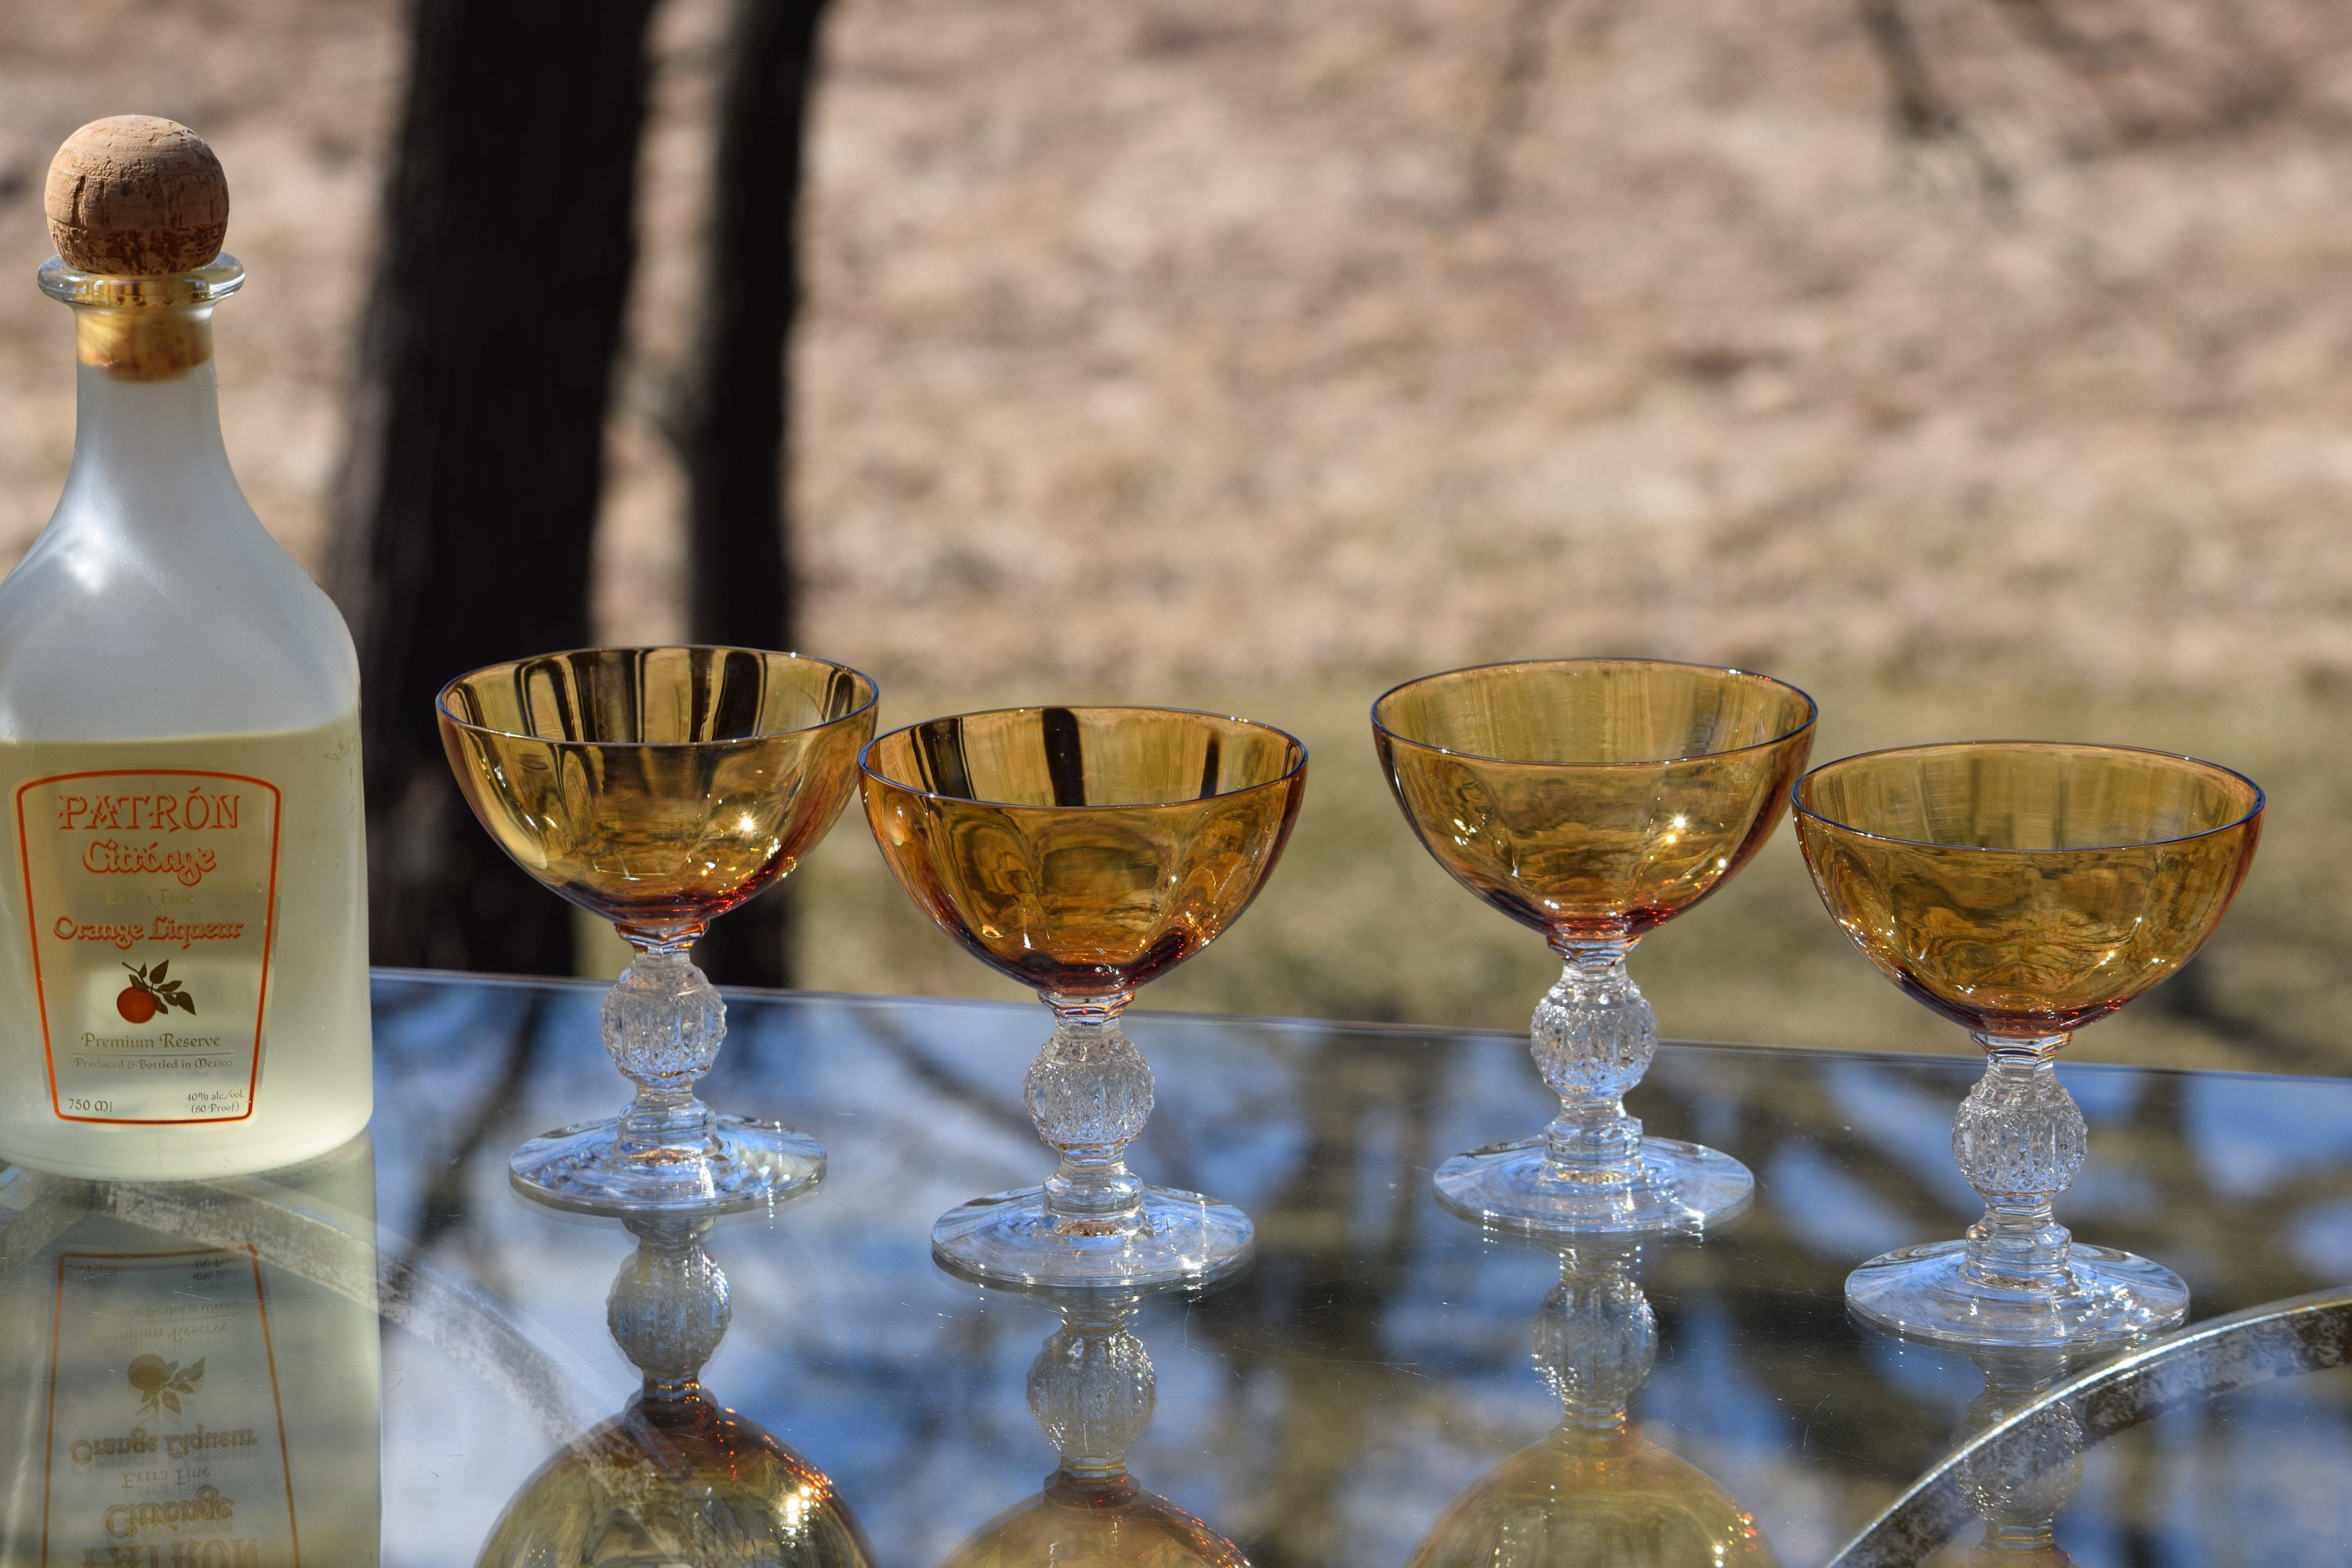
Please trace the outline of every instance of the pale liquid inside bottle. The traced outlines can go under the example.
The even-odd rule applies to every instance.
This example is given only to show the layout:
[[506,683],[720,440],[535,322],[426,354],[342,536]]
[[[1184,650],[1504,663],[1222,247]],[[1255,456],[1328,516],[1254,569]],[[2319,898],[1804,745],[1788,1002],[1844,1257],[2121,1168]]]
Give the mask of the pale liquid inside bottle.
[[[0,945],[14,971],[37,973],[43,1052],[39,1068],[51,1120],[112,1137],[153,1141],[153,1150],[110,1152],[94,1161],[117,1167],[144,1154],[157,1173],[198,1174],[220,1150],[174,1160],[172,1146],[187,1133],[261,1124],[245,1154],[269,1165],[304,1157],[314,1140],[331,1145],[352,1131],[352,1085],[368,1078],[370,1036],[364,973],[345,956],[366,942],[356,793],[348,787],[359,748],[356,716],[283,734],[0,746],[0,801],[5,801]],[[53,1169],[84,1163],[35,1121],[23,1130],[0,1125],[0,1148],[26,1143],[28,1162]]]
[[164,377],[123,376],[94,363],[84,330],[75,462],[49,527],[0,588],[0,1158],[68,1175],[141,1179],[214,1176],[290,1163],[338,1146],[362,1128],[372,1109],[356,664],[349,634],[329,599],[264,531],[243,498],[222,447],[210,357]]

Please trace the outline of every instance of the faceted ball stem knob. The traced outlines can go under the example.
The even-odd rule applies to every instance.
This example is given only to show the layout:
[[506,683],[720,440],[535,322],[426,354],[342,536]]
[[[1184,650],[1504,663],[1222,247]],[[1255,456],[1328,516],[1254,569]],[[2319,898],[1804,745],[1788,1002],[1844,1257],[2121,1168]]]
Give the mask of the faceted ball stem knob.
[[1026,1380],[1028,1402],[1035,1421],[1056,1447],[1064,1471],[1085,1479],[1106,1479],[1123,1473],[1126,1453],[1149,1425],[1156,1405],[1156,1373],[1144,1344],[1129,1328],[1134,1306],[1128,1300],[1088,1300],[1064,1305],[1062,1324],[1045,1340]]
[[2055,1293],[2069,1284],[2070,1234],[2052,1217],[2053,1202],[2073,1182],[2086,1158],[2086,1127],[2079,1108],[2055,1075],[2053,1058],[2069,1037],[2061,1035],[2032,1040],[1978,1038],[1990,1054],[1986,1073],[1962,1102],[1954,1122],[1951,1146],[1961,1171],[1986,1203],[1986,1215],[1968,1232],[1965,1272],[1971,1280],[1993,1289]]
[[826,1172],[825,1152],[813,1137],[776,1121],[714,1113],[693,1091],[715,1063],[727,1029],[725,1003],[687,953],[700,927],[649,934],[624,925],[620,931],[639,951],[602,1002],[602,1036],[611,1059],[637,1091],[622,1116],[557,1130],[523,1144],[509,1163],[516,1187],[539,1201],[590,1214],[712,1215],[773,1205],[814,1189]]
[[1536,1008],[1530,1033],[1530,1052],[1545,1083],[1559,1097],[1560,1111],[1540,1134],[1454,1156],[1441,1164],[1433,1180],[1442,1205],[1483,1225],[1556,1236],[1636,1235],[1658,1230],[1696,1234],[1737,1215],[1752,1195],[1753,1176],[1734,1158],[1703,1145],[1644,1135],[1643,1123],[1624,1110],[1623,1097],[1642,1080],[1659,1045],[1654,1014],[1626,968],[1635,938],[1591,941],[1556,937],[1551,944],[1563,959],[1562,975]]
[[1024,1077],[1024,1102],[1042,1140],[1062,1155],[1059,1169],[1044,1185],[1045,1208],[1057,1228],[1068,1236],[1110,1236],[1130,1232],[1142,1223],[1143,1184],[1124,1164],[1123,1149],[1141,1131],[1154,1106],[1154,1081],[1150,1068],[1118,1021],[1130,995],[1080,999],[1048,994],[1045,999],[1055,1010],[1056,1026]]
[[694,1095],[693,1087],[713,1066],[725,1036],[725,1004],[681,944],[641,950],[603,1002],[602,1030],[604,1044],[617,1068],[636,1087],[636,1096],[619,1121],[617,1145],[631,1157],[654,1157],[671,1150],[681,1159],[704,1157],[713,1147],[713,1113]]
[[2168,1326],[2186,1315],[2187,1285],[2169,1269],[2127,1252],[2075,1241],[2053,1217],[2053,1201],[2069,1187],[2087,1156],[2086,1126],[2079,1108],[2057,1078],[2053,1058],[2068,1036],[2019,1038],[1977,1034],[1989,1059],[1985,1073],[1965,1098],[1954,1121],[1952,1148],[1957,1163],[1987,1207],[1963,1239],[1901,1248],[1864,1262],[1847,1279],[1848,1304],[1863,1317],[1910,1337],[2010,1351],[2118,1343]]
[[1545,1131],[1547,1164],[1557,1179],[1599,1185],[1629,1185],[1638,1174],[1643,1124],[1624,1111],[1622,1098],[1641,1080],[1654,1056],[1658,1036],[1654,1012],[1626,968],[1633,940],[1554,942],[1564,962],[1562,976],[1537,1005],[1531,1030],[1531,1051],[1545,1081],[1560,1098],[1563,1110]]
[[973,1200],[943,1215],[933,1228],[933,1256],[943,1267],[968,1279],[1092,1292],[1215,1279],[1246,1265],[1254,1252],[1254,1226],[1239,1209],[1195,1192],[1150,1184],[1129,1171],[1123,1152],[1143,1129],[1154,1107],[1154,1075],[1118,1022],[1131,993],[1081,997],[1046,992],[1040,994],[1055,1011],[1055,1027],[1024,1077],[1024,1101],[1040,1139],[1060,1155],[1057,1170],[1043,1184]]

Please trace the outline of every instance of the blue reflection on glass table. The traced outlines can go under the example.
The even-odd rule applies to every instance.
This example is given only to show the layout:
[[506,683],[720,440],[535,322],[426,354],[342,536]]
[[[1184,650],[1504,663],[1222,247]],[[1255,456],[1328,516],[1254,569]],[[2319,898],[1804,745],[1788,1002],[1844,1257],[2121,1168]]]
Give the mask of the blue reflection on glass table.
[[[1262,1559],[1299,1563],[1400,1564],[1453,1498],[1559,1420],[1559,1405],[1530,1363],[1530,1327],[1559,1270],[1549,1253],[1488,1239],[1431,1205],[1427,1173],[1444,1152],[1520,1133],[1532,1077],[1521,1040],[1503,1035],[1144,1015],[1132,1026],[1158,1077],[1159,1106],[1133,1160],[1154,1181],[1225,1194],[1256,1218],[1262,1255],[1249,1275],[1202,1297],[1143,1302],[1132,1327],[1157,1371],[1157,1405],[1127,1460],[1137,1479]],[[1029,1007],[822,996],[739,997],[710,1100],[807,1126],[834,1153],[825,1189],[776,1218],[720,1226],[709,1245],[736,1282],[736,1323],[707,1377],[834,1478],[868,1528],[880,1561],[928,1564],[1036,1488],[1056,1460],[1026,1405],[1028,1368],[1057,1321],[1049,1305],[956,1285],[929,1264],[930,1219],[968,1194],[1037,1180],[1042,1155],[1017,1098],[1038,1027]],[[1926,1377],[1910,1349],[1890,1358],[1843,1315],[1843,1275],[1876,1247],[1948,1235],[1976,1216],[1948,1155],[1949,1110],[1979,1069],[1975,1062],[1670,1045],[1629,1108],[1666,1136],[1703,1136],[1765,1173],[1755,1209],[1718,1236],[1645,1248],[1636,1271],[1659,1324],[1654,1369],[1633,1398],[1633,1421],[1746,1505],[1785,1563],[1819,1562],[1961,1433],[1978,1386],[1967,1366]],[[580,1348],[583,1375],[624,1373],[601,1328],[603,1285],[625,1242],[520,1203],[506,1191],[504,1156],[515,1139],[601,1108],[611,1086],[593,1030],[593,990],[386,976],[379,984],[385,1184],[421,1205],[404,1224]],[[2092,1165],[2134,1201],[2098,1203],[2102,1239],[2163,1258],[2189,1274],[2200,1317],[2322,1285],[2295,1218],[2352,1199],[2352,1143],[2291,1131],[2294,1207],[2242,1181],[2208,1187],[2213,1084],[2190,1075],[2070,1068],[2094,1118]],[[2297,1129],[2352,1124],[2352,1085],[2231,1079],[2221,1089],[2250,1142],[2273,1114]],[[2188,1544],[2200,1526],[2173,1497],[2084,1488],[2073,1530],[2087,1543],[2105,1519]]]
[[[1155,1068],[1159,1106],[1129,1158],[1150,1180],[1226,1195],[1257,1222],[1260,1255],[1248,1273],[1204,1294],[1141,1300],[1125,1326],[1152,1368],[1150,1417],[1122,1454],[1134,1482],[1260,1563],[1402,1568],[1453,1504],[1559,1426],[1563,1404],[1533,1356],[1565,1264],[1550,1251],[1486,1237],[1433,1206],[1428,1175],[1446,1152],[1522,1133],[1534,1079],[1522,1039],[1503,1034],[1139,1014],[1129,1029]],[[1040,1030],[1033,1006],[797,994],[730,994],[730,1043],[703,1091],[712,1105],[802,1125],[832,1152],[824,1187],[777,1214],[723,1220],[702,1242],[731,1283],[731,1324],[700,1376],[712,1395],[791,1447],[845,1499],[881,1563],[930,1568],[993,1519],[1040,1497],[1066,1458],[1031,1407],[1034,1366],[1064,1321],[1051,1302],[957,1284],[929,1260],[931,1220],[971,1194],[1034,1183],[1046,1165],[1019,1097]],[[1752,1210],[1705,1239],[1647,1244],[1624,1267],[1654,1316],[1654,1363],[1629,1396],[1632,1430],[1744,1508],[1780,1562],[1818,1564],[1968,1433],[1985,1384],[1966,1358],[1876,1341],[1845,1317],[1843,1275],[1878,1247],[1948,1237],[1976,1217],[1948,1155],[1949,1112],[1979,1068],[1975,1061],[1669,1044],[1628,1107],[1655,1131],[1722,1147],[1760,1174]],[[471,1563],[506,1504],[579,1430],[629,1405],[641,1378],[606,1329],[606,1298],[636,1243],[616,1225],[535,1207],[509,1190],[506,1156],[526,1136],[609,1110],[614,1080],[596,1038],[597,986],[385,973],[376,980],[375,1243],[387,1258],[499,1302],[562,1408],[530,1410],[453,1350],[448,1324],[383,1314],[382,1500],[385,1564]],[[2190,1279],[2196,1319],[2352,1279],[2352,1083],[2070,1068],[2093,1127],[2081,1207],[2103,1241],[2164,1260]],[[2338,1528],[2336,1505],[2284,1511],[2280,1498],[2352,1462],[2352,1408],[2319,1377],[2150,1426],[2112,1458],[2094,1447],[2056,1535],[2082,1565],[2230,1561],[2222,1545],[2263,1536],[2274,1561],[2294,1561],[2294,1530]]]
[[2253,1198],[2309,1175],[2326,1176],[2352,1157],[2352,1126],[2330,1096],[2281,1094],[2276,1079],[2252,1074],[2200,1074],[2183,1088],[2187,1138],[2204,1185],[2233,1198]]

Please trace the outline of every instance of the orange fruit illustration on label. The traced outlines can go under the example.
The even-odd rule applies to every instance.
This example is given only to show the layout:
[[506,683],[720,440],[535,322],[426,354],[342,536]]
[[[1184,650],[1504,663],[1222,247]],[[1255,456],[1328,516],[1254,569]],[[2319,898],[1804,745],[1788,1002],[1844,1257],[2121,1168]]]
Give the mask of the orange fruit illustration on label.
[[131,982],[116,997],[117,1011],[129,1024],[139,1025],[151,1021],[157,1014],[176,1006],[193,1016],[197,1012],[193,1000],[184,994],[180,982],[167,979],[168,964],[168,961],[155,963],[151,970],[146,966],[122,965],[132,975]]
[[205,1363],[204,1357],[184,1367],[149,1352],[133,1358],[125,1373],[132,1390],[141,1395],[141,1414],[168,1410],[175,1414],[181,1412],[183,1396],[192,1396],[204,1375]]

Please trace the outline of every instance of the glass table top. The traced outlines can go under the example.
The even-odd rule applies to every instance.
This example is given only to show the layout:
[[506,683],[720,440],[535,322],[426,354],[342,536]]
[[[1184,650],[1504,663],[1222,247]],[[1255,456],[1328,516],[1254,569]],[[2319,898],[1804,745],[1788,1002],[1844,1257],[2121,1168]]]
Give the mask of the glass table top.
[[[505,1159],[522,1139],[621,1103],[594,1026],[601,987],[385,973],[375,983],[377,1107],[369,1139],[300,1170],[204,1184],[92,1184],[0,1167],[0,1563],[268,1566],[278,1563],[1249,1563],[1272,1565],[2020,1563],[2167,1565],[2337,1562],[2352,1531],[2352,1306],[2331,1300],[2132,1365],[1986,1361],[1882,1337],[1848,1320],[1840,1288],[1853,1264],[1892,1246],[1958,1235],[1978,1213],[1948,1142],[1974,1061],[1668,1044],[1628,1106],[1655,1131],[1723,1148],[1757,1173],[1753,1209],[1706,1239],[1558,1249],[1486,1235],[1433,1205],[1428,1176],[1444,1155],[1539,1126],[1548,1102],[1520,1039],[1501,1035],[1140,1013],[1129,1028],[1156,1069],[1159,1106],[1129,1159],[1149,1178],[1238,1202],[1259,1226],[1255,1267],[1208,1291],[1066,1304],[960,1283],[930,1262],[930,1222],[964,1198],[1040,1180],[1051,1166],[1019,1103],[1021,1072],[1049,1028],[1043,1008],[906,999],[730,994],[730,1041],[702,1092],[719,1109],[785,1118],[824,1142],[832,1165],[821,1190],[777,1213],[642,1232],[528,1204],[509,1188]],[[2352,1279],[2352,1082],[2062,1067],[2091,1127],[2091,1158],[2058,1213],[2080,1236],[2158,1258],[2189,1279],[2194,1325]]]

